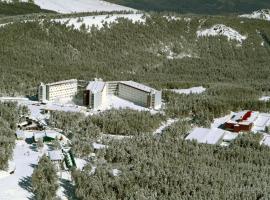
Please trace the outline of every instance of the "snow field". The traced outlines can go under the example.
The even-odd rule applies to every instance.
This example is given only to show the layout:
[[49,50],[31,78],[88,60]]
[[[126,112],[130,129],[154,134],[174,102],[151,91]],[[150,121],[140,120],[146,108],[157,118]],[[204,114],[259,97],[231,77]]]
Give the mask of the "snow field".
[[168,91],[176,92],[174,93],[181,94],[200,94],[206,91],[206,88],[202,87],[204,86],[200,86],[198,87],[194,87],[186,89],[171,89]]
[[[59,13],[65,13],[63,14],[72,13],[88,12],[92,12],[109,11],[107,12],[114,11],[135,11],[135,9],[130,8],[123,6],[115,4],[100,0],[34,0],[34,3],[39,6],[41,7],[39,8],[55,11]],[[21,0],[19,1],[25,2],[29,1],[27,0]],[[6,1],[10,1],[12,0],[8,0]]]
[[143,19],[143,14],[115,14],[111,15],[103,15],[89,16],[83,17],[71,18],[55,19],[51,21],[62,23],[60,24],[65,24],[68,26],[74,26],[75,29],[79,30],[82,25],[84,24],[86,28],[90,28],[93,26],[97,27],[98,29],[102,28],[106,24],[110,25],[112,23],[117,23],[118,19],[122,18],[130,20],[134,23],[138,22],[140,23],[144,23],[145,21],[144,17]]

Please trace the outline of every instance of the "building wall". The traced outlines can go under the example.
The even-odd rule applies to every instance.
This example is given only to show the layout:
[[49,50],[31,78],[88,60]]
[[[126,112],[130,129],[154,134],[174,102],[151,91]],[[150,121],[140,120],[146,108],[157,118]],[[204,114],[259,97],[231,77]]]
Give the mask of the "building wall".
[[136,88],[134,88],[130,86],[124,85],[126,84],[119,83],[119,88],[118,95],[119,97],[132,102],[141,106],[147,107],[151,106],[149,104],[149,95],[151,95],[147,92],[145,92]]
[[62,84],[58,84],[52,85],[54,84],[47,85],[47,100],[52,101],[62,98],[69,98],[74,96],[77,92],[77,88],[78,86],[77,81],[69,81],[71,82],[60,83]]
[[160,109],[162,105],[162,92],[161,91],[157,91],[156,90],[155,95],[154,105],[152,105],[154,109]]
[[46,92],[46,85],[43,83],[41,83],[38,88],[38,100],[42,102],[43,102],[47,99]]

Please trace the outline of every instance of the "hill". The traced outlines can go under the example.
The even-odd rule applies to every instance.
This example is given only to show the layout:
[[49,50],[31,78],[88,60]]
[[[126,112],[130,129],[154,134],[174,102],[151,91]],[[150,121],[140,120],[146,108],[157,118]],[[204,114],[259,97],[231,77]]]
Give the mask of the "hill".
[[141,10],[154,11],[170,11],[182,13],[187,13],[208,14],[206,15],[213,14],[218,14],[218,15],[234,13],[243,13],[261,9],[266,8],[270,8],[270,2],[267,0],[259,0],[261,1],[253,0],[241,0],[243,1],[235,0],[107,0],[107,1],[118,4],[130,7]]
[[39,6],[32,3],[24,2],[9,3],[0,1],[0,16],[6,16],[19,15],[35,13],[51,13],[54,12],[49,10],[43,9],[42,10]]

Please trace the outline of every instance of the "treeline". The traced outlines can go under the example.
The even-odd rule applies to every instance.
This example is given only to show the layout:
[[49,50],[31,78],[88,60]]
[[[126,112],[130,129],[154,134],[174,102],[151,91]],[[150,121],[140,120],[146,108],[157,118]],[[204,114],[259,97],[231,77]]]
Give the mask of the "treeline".
[[[168,132],[159,138],[147,137],[148,136],[137,137],[127,141],[115,142],[109,145],[104,157],[107,161],[106,166],[102,165],[97,165],[97,170],[93,175],[89,174],[90,166],[81,172],[77,171],[73,173],[75,184],[75,193],[78,198],[83,200],[92,199],[182,199],[198,199],[202,200],[217,199],[232,199],[236,200],[245,199],[268,199],[270,196],[268,170],[270,163],[269,159],[270,153],[269,148],[259,145],[258,135],[242,135],[228,148],[212,145],[198,144],[194,142],[188,142],[182,139],[182,135],[186,134],[188,130],[186,124],[179,125],[178,134],[171,134]],[[117,176],[112,176],[110,171],[117,166],[121,173]]]
[[42,9],[38,6],[33,3],[33,0],[29,0],[28,2],[21,2],[18,0],[14,0],[11,2],[3,1],[1,0],[0,3],[0,17],[1,15],[4,16],[21,15],[35,13],[56,13],[53,11]]
[[191,94],[193,95],[178,94],[168,91],[164,92],[164,99],[166,103],[166,107],[165,111],[168,116],[174,117],[181,117],[183,116],[192,118],[192,123],[200,126],[210,126],[214,118],[224,116],[228,114],[232,111],[249,110],[253,110],[265,112],[270,112],[270,102],[259,101],[260,93],[250,88],[232,84],[222,85],[224,84],[216,84],[216,86],[212,86],[208,88],[206,92],[202,94]]
[[8,166],[8,161],[12,158],[13,154],[13,150],[15,145],[15,141],[16,137],[15,138],[16,125],[19,121],[20,116],[25,114],[26,110],[22,107],[18,107],[17,104],[9,102],[5,102],[7,103],[0,103],[0,170],[5,170]]

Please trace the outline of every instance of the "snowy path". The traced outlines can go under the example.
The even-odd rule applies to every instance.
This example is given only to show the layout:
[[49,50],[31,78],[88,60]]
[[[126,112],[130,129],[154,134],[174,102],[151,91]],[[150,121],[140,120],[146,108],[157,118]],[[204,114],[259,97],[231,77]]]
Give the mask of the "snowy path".
[[17,140],[16,145],[14,152],[14,159],[16,166],[16,168],[15,173],[7,177],[0,179],[0,199],[3,200],[26,200],[31,199],[32,195],[31,190],[31,178],[30,178],[34,168],[37,164],[40,157],[42,153],[40,153],[34,149],[30,145],[23,141],[18,141]]
[[161,134],[162,134],[163,130],[164,130],[168,127],[169,127],[173,124],[179,121],[181,119],[173,119],[169,118],[167,121],[162,123],[160,127],[153,132],[154,137],[155,136]]

